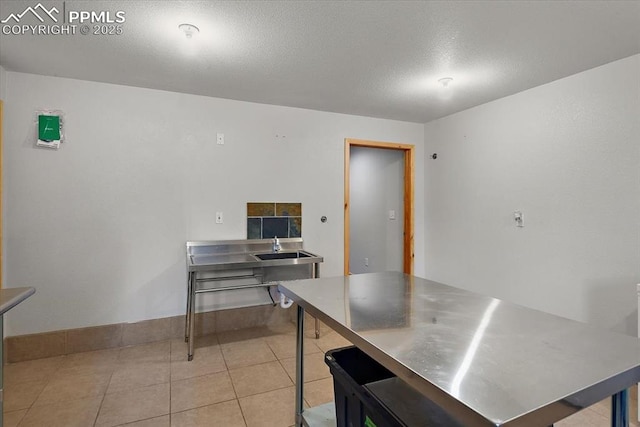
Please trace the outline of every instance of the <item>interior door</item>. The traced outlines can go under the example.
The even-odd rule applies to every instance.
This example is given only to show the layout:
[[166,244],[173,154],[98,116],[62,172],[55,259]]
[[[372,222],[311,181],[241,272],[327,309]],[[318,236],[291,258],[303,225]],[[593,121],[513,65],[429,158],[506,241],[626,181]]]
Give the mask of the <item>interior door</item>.
[[345,231],[344,270],[345,274],[395,270],[413,274],[413,209],[414,145],[351,139],[345,139]]
[[403,151],[359,146],[352,146],[350,153],[350,246],[349,260],[351,273],[356,274],[389,271],[403,271],[403,235],[404,155]]

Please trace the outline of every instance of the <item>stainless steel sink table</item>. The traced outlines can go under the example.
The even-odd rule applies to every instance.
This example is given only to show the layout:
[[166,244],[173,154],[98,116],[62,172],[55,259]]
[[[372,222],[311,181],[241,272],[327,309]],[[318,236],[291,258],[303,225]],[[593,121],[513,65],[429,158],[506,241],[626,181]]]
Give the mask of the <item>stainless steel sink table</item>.
[[392,372],[400,379],[467,426],[547,426],[612,395],[612,427],[628,426],[627,388],[640,380],[640,343],[637,338],[601,330],[592,326],[435,282],[395,272],[388,272],[279,283],[279,290],[297,302],[296,426],[336,425],[333,404],[303,410],[303,340],[305,311],[324,322]]
[[[274,286],[273,280],[285,278],[299,278],[300,270],[304,274],[303,278],[319,277],[319,264],[323,262],[323,258],[310,252],[303,250],[303,238],[284,238],[279,240],[279,252],[273,252],[271,239],[211,241],[194,241],[186,243],[186,252],[188,276],[187,281],[187,305],[185,319],[185,340],[188,344],[188,360],[192,361],[194,352],[195,299],[198,294],[253,288],[265,288],[270,297],[269,287]],[[316,319],[316,337],[319,337],[319,325]],[[271,299],[271,303],[277,303]]]

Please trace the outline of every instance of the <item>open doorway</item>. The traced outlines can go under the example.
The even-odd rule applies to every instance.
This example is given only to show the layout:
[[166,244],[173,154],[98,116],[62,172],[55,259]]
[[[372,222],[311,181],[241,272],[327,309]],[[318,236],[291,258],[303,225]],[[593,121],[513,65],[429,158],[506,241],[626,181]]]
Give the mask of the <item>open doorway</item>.
[[[378,268],[401,270],[408,274],[413,274],[413,263],[414,259],[413,244],[414,229],[413,214],[414,163],[414,145],[352,139],[345,139],[345,203],[344,222],[345,226],[344,241],[344,275],[352,274],[351,264],[357,272],[367,271],[365,264],[373,263],[375,261],[362,256],[361,247],[368,245],[367,239],[373,237],[377,246],[383,245],[393,252],[384,260],[377,260]],[[354,211],[362,212],[364,200],[366,209],[375,210],[375,215],[389,221],[387,225],[371,220],[368,214],[352,226],[352,202],[356,203],[353,207]],[[381,197],[385,199],[377,202],[367,201],[367,187],[378,186],[382,192],[390,193]],[[400,242],[387,243],[386,236],[387,230],[401,224]],[[352,183],[352,165],[354,172],[369,174],[365,179],[355,177]],[[353,184],[357,185],[365,193],[352,196]],[[400,197],[401,206],[395,210],[390,200]],[[362,227],[365,222],[373,229],[367,231]],[[399,185],[387,185],[386,181],[397,181]],[[401,170],[398,178],[397,165],[399,161]],[[356,256],[358,265],[352,261],[352,255]],[[378,152],[382,150],[391,152],[386,155]],[[398,247],[401,247],[402,255],[398,254]],[[354,160],[358,159],[356,163],[352,163],[352,154]],[[367,166],[361,162],[370,162]],[[399,266],[388,268],[388,265]],[[383,169],[391,169],[387,173]],[[354,233],[360,234],[359,238]]]

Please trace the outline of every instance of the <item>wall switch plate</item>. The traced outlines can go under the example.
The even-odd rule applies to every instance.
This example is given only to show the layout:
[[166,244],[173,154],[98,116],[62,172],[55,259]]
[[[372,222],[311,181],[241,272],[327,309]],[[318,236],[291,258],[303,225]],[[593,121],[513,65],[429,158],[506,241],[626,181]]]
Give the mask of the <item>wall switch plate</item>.
[[396,211],[394,210],[389,210],[389,219],[391,220],[395,220],[396,218]]
[[514,211],[514,217],[516,224],[517,227],[522,227],[524,226],[523,221],[523,215],[521,211]]
[[222,133],[217,133],[217,144],[222,145],[224,145],[224,134]]
[[216,224],[222,224],[223,222],[223,212],[216,212],[216,221],[215,219]]
[[365,266],[369,266],[369,258],[364,258],[364,264]]

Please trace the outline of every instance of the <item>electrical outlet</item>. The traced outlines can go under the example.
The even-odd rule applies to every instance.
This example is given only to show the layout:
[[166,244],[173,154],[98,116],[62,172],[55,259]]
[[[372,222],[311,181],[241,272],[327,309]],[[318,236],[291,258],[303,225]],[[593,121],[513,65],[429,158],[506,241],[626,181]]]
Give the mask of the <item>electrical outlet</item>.
[[216,212],[216,221],[215,219],[216,224],[222,224],[223,222],[223,212]]
[[224,134],[222,133],[217,133],[217,144],[222,145],[224,145]]

